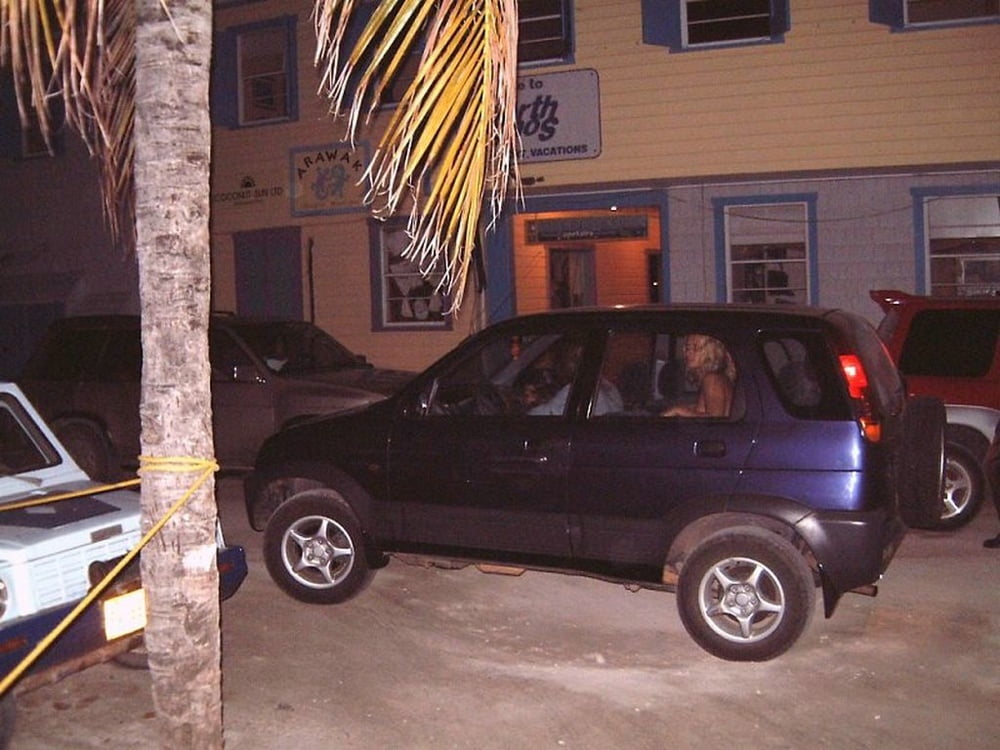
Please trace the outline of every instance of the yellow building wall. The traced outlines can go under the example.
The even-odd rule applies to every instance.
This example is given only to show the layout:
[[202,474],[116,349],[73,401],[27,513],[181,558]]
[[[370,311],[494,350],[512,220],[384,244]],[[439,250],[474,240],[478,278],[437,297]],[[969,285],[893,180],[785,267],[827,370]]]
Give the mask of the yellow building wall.
[[525,176],[543,178],[546,185],[615,180],[631,181],[837,169],[860,169],[984,161],[1000,159],[1000,25],[993,24],[897,33],[869,21],[867,0],[790,0],[791,28],[783,43],[672,53],[664,47],[642,44],[640,6],[636,0],[575,0],[576,60],[572,67],[538,69],[537,73],[576,68],[596,68],[600,79],[602,154],[596,159],[522,165]]

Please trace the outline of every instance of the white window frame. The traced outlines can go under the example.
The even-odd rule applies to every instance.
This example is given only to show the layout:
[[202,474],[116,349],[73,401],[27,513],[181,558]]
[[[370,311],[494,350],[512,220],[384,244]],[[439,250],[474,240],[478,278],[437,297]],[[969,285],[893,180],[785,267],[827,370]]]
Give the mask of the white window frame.
[[921,201],[924,266],[923,270],[927,281],[927,292],[933,296],[971,296],[994,295],[1000,293],[1000,189],[996,193],[952,194],[923,197]]
[[[771,304],[776,303],[815,304],[815,238],[813,228],[812,208],[807,200],[775,200],[771,202],[754,201],[750,202],[728,201],[721,204],[722,238],[724,245],[725,300],[730,302]],[[763,229],[770,225],[774,231],[748,235],[743,241],[734,235],[733,224],[737,221],[744,223],[758,221]],[[750,287],[741,281],[737,286],[737,270],[759,266],[762,273],[758,286]],[[744,246],[759,247],[763,257],[740,259],[734,258],[734,248]],[[780,257],[787,247],[801,247],[801,257]],[[780,214],[796,208],[801,210],[801,216],[793,219],[781,218]],[[759,292],[760,299],[748,298],[753,292]]]

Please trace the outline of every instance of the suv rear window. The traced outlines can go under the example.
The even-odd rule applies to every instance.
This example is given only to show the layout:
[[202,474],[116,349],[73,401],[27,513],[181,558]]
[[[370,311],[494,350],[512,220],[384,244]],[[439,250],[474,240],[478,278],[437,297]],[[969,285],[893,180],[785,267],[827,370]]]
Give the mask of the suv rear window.
[[850,418],[843,394],[843,388],[840,381],[830,375],[837,371],[830,359],[829,350],[822,335],[802,332],[791,335],[763,334],[759,341],[760,348],[782,404],[788,413],[799,419],[830,420]]
[[1000,310],[929,310],[918,312],[912,319],[909,332],[900,357],[900,370],[908,375],[951,377],[983,377],[991,369],[1000,329]]

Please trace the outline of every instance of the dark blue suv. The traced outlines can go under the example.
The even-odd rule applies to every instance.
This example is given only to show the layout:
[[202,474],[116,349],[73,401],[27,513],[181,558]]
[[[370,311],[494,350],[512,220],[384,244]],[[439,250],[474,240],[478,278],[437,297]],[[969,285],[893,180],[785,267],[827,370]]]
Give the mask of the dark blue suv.
[[827,617],[845,592],[871,593],[906,532],[900,508],[938,501],[941,489],[943,409],[939,402],[907,402],[898,372],[870,324],[850,313],[810,308],[694,305],[546,313],[507,320],[476,334],[387,400],[354,412],[313,420],[283,430],[265,442],[245,487],[250,525],[264,531],[265,559],[274,581],[295,598],[314,603],[337,603],[356,593],[390,553],[407,553],[436,561],[482,563],[583,574],[655,589],[676,590],[681,619],[698,644],[719,657],[736,660],[768,660],[787,650],[804,631],[821,588]]

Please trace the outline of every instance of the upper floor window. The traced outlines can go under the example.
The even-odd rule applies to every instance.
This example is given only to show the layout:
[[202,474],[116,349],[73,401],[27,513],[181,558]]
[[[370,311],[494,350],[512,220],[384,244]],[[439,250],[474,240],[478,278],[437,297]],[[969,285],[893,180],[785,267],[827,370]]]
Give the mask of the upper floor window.
[[734,2],[730,0],[687,0],[680,5],[684,19],[683,31],[686,47],[741,41],[751,41],[768,39],[771,34],[770,26],[771,8],[770,0],[745,0]]
[[780,42],[789,27],[788,0],[641,0],[644,43],[664,45],[675,51],[745,44]]
[[896,29],[912,27],[949,25],[1000,21],[1000,0],[870,0],[870,17],[872,21],[886,24]]
[[260,23],[227,29],[219,33],[215,40],[212,88],[212,115],[214,124],[232,127],[250,126],[297,119],[297,92],[295,30],[295,17],[289,16]]
[[784,303],[809,304],[813,302],[812,284],[813,278],[812,260],[814,241],[810,227],[815,223],[810,220],[810,204],[803,202],[741,204],[737,201],[717,207],[721,211],[726,269],[726,300],[741,303]]
[[289,72],[287,35],[282,25],[242,32],[238,38],[238,60],[240,87],[240,124],[283,119],[287,119],[289,111],[288,86]]
[[568,0],[518,0],[518,64],[545,62],[567,61],[571,54],[571,48]]

